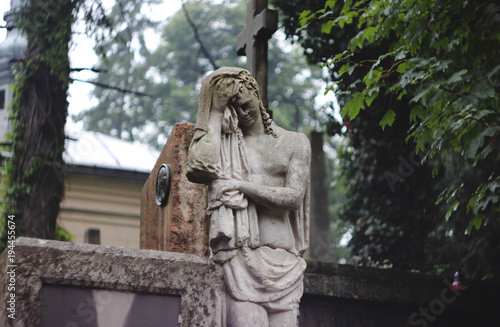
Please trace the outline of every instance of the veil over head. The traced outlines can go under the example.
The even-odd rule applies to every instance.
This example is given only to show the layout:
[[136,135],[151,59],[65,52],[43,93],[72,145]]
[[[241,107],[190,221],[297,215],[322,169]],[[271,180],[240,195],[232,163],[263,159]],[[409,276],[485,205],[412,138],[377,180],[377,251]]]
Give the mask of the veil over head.
[[[248,70],[237,67],[223,67],[216,70],[203,79],[201,88],[199,105],[196,123],[196,130],[208,131],[207,130],[208,119],[212,104],[213,93],[215,86],[225,78],[232,77],[244,82],[248,85],[251,85],[258,93],[258,87],[256,82]],[[226,90],[231,91],[235,95],[240,84],[233,80],[233,85],[227,85]]]

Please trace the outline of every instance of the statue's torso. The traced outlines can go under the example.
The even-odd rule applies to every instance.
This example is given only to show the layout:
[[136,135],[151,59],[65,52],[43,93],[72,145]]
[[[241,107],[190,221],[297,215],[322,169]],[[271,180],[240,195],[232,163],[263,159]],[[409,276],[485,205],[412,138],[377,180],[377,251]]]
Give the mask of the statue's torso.
[[[293,145],[294,133],[280,129],[276,131],[278,136],[277,138],[267,134],[255,136],[244,136],[245,144],[248,157],[249,171],[248,180],[254,183],[261,185],[275,187],[285,187],[287,174],[289,170],[289,164],[294,151]],[[268,208],[257,204],[257,211],[259,219],[259,233],[261,245],[266,245],[275,248],[281,248],[295,253],[295,241],[289,218],[289,211],[272,208]]]

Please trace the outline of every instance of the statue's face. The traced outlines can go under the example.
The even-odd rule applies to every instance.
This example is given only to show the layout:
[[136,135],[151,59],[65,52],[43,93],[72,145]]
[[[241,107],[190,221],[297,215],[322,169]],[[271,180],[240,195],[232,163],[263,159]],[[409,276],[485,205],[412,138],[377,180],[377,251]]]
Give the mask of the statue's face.
[[249,127],[253,125],[258,119],[260,112],[259,101],[255,91],[251,90],[244,86],[243,85],[240,89],[233,102],[233,106],[238,116],[239,124],[242,127]]

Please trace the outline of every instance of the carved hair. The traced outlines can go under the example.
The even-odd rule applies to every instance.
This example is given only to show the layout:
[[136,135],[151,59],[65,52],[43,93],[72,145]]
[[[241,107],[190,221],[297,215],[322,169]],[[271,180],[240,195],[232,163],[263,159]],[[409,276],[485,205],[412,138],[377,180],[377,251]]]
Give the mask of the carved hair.
[[236,78],[240,80],[243,85],[250,91],[254,91],[257,97],[259,102],[259,106],[264,126],[265,133],[273,136],[278,137],[272,128],[272,120],[269,114],[263,104],[260,96],[259,87],[256,81],[247,70],[241,70],[241,71]]
[[[233,102],[238,92],[240,92],[242,86],[245,86],[249,91],[254,91],[257,98],[259,102],[260,113],[261,113],[265,133],[273,136],[274,137],[278,137],[272,128],[272,120],[269,114],[263,104],[260,96],[259,89],[258,85],[256,81],[251,75],[249,71],[242,68],[237,74],[228,74],[220,76],[221,79],[217,80],[217,84],[221,83],[228,85],[236,82],[233,88],[221,88],[224,90],[228,90],[232,89],[234,94],[230,95],[230,101]],[[222,79],[226,81],[220,80]]]

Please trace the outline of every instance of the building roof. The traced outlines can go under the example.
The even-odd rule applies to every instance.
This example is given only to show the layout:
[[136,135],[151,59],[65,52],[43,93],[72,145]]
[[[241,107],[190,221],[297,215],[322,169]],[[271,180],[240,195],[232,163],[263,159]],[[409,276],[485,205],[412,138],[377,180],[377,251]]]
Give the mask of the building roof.
[[[26,37],[21,34],[19,30],[15,27],[14,16],[14,10],[7,11],[4,17],[6,24],[7,31],[5,40],[0,42],[0,83],[9,83],[13,81],[14,77],[11,70],[12,63],[20,60],[24,55],[27,45]],[[11,1],[12,8],[16,8],[20,6],[22,1],[14,1]]]
[[159,156],[160,152],[149,145],[138,142],[128,142],[111,136],[96,132],[83,131],[75,135],[71,136],[66,142],[66,150],[63,157],[66,163],[72,165],[123,170],[150,173],[154,166]]

